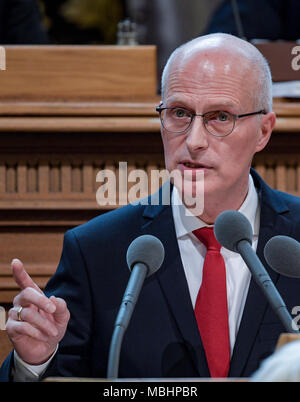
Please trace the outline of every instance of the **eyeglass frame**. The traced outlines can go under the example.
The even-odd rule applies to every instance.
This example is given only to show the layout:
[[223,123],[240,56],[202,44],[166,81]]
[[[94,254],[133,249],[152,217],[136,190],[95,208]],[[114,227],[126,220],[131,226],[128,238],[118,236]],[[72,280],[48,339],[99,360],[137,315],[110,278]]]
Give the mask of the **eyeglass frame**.
[[[183,107],[161,107],[162,105],[161,103],[160,105],[156,107],[156,111],[159,113],[160,119],[162,125],[165,130],[171,133],[179,134],[184,133],[189,129],[195,117],[195,116],[199,116],[203,118],[203,123],[205,128],[208,133],[216,137],[220,137],[222,138],[227,136],[231,134],[235,128],[235,124],[237,119],[249,116],[260,114],[267,114],[266,110],[264,109],[259,110],[259,111],[242,114],[237,115],[223,110],[218,110],[206,112],[203,114],[199,114],[191,112],[190,110]],[[233,125],[232,129],[228,134],[224,135],[217,135],[210,132],[206,126],[205,119],[205,115],[206,115],[213,112],[221,112],[226,113],[232,116],[233,120]],[[161,114],[163,110],[172,110],[175,109],[182,109],[190,113],[191,115],[190,123],[189,124],[184,130],[180,131],[172,131],[165,128]]]

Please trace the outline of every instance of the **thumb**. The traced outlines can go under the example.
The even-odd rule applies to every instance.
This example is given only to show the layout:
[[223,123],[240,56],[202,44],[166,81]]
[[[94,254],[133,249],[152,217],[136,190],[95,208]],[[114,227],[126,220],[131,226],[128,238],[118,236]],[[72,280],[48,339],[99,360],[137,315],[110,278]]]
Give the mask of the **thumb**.
[[61,298],[53,296],[51,296],[50,299],[55,305],[56,309],[54,313],[52,313],[53,317],[57,324],[61,326],[65,326],[68,322],[70,317],[70,313],[67,307],[66,301]]

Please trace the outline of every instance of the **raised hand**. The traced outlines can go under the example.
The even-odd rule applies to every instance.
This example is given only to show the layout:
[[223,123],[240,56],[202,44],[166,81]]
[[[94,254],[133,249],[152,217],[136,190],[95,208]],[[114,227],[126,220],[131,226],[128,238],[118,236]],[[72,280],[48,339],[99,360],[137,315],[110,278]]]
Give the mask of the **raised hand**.
[[9,311],[6,329],[8,335],[16,351],[23,361],[32,365],[38,365],[47,361],[55,351],[57,345],[64,336],[70,316],[66,303],[63,299],[52,296],[49,299],[34,282],[26,271],[22,262],[17,259],[13,259],[12,266],[13,276],[21,291],[14,299],[13,306]]

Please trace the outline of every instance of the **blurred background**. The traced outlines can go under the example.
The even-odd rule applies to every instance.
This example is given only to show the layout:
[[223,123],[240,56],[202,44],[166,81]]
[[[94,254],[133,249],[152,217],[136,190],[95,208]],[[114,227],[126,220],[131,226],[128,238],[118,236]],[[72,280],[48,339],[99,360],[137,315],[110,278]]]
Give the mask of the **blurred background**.
[[[143,0],[0,0],[0,44],[116,44],[118,40],[118,24],[127,19],[134,23],[134,38],[137,44],[157,44],[157,67],[159,76],[169,54],[174,49],[179,45],[201,34],[212,32],[226,32],[245,37],[246,39],[281,40],[295,41],[300,38],[300,0],[294,0]],[[238,9],[239,19],[233,13],[234,5]]]

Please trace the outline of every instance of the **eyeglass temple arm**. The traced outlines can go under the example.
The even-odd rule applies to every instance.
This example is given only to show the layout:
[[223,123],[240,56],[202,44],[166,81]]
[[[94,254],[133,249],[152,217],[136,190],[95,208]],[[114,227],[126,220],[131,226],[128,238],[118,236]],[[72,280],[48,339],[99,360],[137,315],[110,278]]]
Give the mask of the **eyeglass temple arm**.
[[237,115],[238,118],[243,117],[249,116],[257,114],[267,114],[267,113],[263,108],[262,110],[255,112],[248,113],[244,114]]

